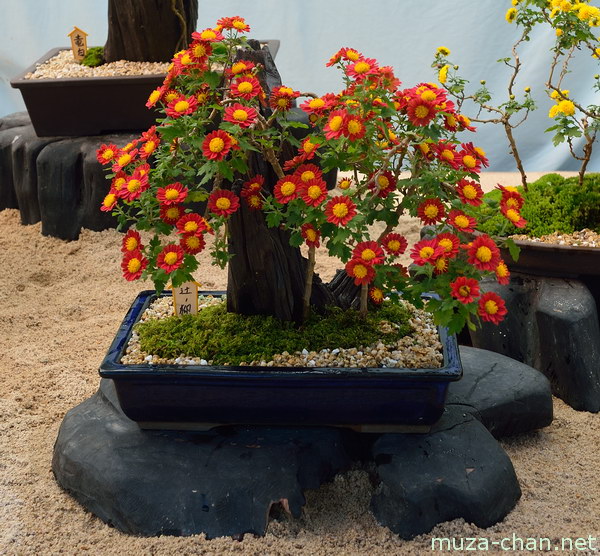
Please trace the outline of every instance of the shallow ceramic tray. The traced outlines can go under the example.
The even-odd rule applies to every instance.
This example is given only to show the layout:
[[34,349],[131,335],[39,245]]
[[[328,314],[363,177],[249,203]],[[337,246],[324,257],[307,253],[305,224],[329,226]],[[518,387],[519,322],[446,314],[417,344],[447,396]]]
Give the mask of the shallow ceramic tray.
[[[224,424],[302,425],[326,425],[345,426],[366,432],[403,431],[425,432],[439,419],[443,411],[448,383],[461,379],[462,371],[456,337],[448,335],[444,328],[439,329],[444,351],[444,367],[437,369],[259,367],[172,365],[124,365],[120,363],[135,324],[148,306],[156,297],[154,291],[143,291],[134,301],[118,331],[99,370],[100,376],[113,380],[121,406],[125,414],[144,428],[191,429],[201,430]],[[201,292],[221,296],[224,292]]]
[[[162,85],[165,74],[85,77],[46,79],[24,79],[25,75],[35,70],[37,66],[55,56],[66,47],[52,49],[20,74],[10,81],[11,86],[20,90],[37,136],[82,136],[97,135],[113,132],[137,132],[145,130],[152,126],[161,114],[157,110],[148,109],[145,105],[151,92]],[[277,40],[259,41],[266,44],[274,59],[281,42]]]
[[514,262],[507,250],[502,250],[502,256],[511,270],[517,272],[548,276],[574,278],[581,276],[600,275],[600,248],[560,245],[539,242],[516,240],[515,242],[521,249],[518,261]]

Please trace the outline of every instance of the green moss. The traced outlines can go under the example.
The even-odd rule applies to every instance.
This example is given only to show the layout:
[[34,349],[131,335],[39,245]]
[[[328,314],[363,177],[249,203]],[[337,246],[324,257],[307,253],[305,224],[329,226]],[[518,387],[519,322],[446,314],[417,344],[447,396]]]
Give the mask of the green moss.
[[83,59],[81,60],[81,64],[90,67],[95,67],[101,65],[105,63],[104,55],[103,54],[104,50],[103,47],[90,47],[87,52]]
[[529,186],[525,194],[520,186],[519,191],[524,195],[525,203],[521,213],[527,221],[527,226],[523,229],[519,229],[508,223],[498,210],[500,191],[494,190],[484,196],[487,207],[486,211],[492,218],[479,226],[480,230],[491,235],[506,235],[521,233],[534,237],[538,237],[555,232],[570,233],[586,228],[600,232],[600,174],[587,174],[581,187],[577,177],[564,178],[556,174],[547,174]]
[[[245,316],[227,312],[225,303],[203,309],[198,314],[149,321],[137,325],[142,349],[146,352],[166,358],[175,358],[183,355],[210,360],[215,364],[231,364],[272,359],[273,355],[285,352],[291,353],[302,350],[317,351],[327,348],[341,348],[362,347],[375,343],[384,336],[386,343],[391,343],[411,333],[413,328],[407,323],[411,313],[405,306],[386,301],[378,310],[370,311],[366,320],[361,319],[357,311],[330,308],[324,316],[315,314],[299,329],[292,323],[285,323],[269,316]],[[392,332],[384,335],[379,328],[384,320],[399,326]]]

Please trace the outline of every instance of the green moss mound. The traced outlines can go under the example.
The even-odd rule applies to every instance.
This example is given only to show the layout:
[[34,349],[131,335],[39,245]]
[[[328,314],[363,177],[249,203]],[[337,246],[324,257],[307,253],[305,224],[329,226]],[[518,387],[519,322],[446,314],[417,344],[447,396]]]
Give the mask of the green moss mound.
[[96,67],[105,63],[104,55],[103,54],[104,51],[103,47],[90,47],[87,52],[83,59],[81,60],[81,64],[90,67]]
[[[323,315],[314,314],[301,328],[269,316],[245,316],[227,312],[225,303],[203,309],[198,314],[147,321],[136,326],[142,349],[147,353],[170,359],[183,355],[211,361],[215,364],[227,364],[236,365],[244,362],[272,360],[273,356],[285,352],[292,353],[306,349],[310,351],[319,351],[323,349],[362,347],[375,343],[385,336],[385,343],[391,343],[411,333],[413,329],[408,322],[412,312],[404,305],[385,301],[381,308],[369,312],[366,320],[361,318],[357,311],[331,308]],[[380,328],[384,321],[396,324],[392,332],[383,334]]]
[[480,231],[493,235],[525,234],[535,238],[555,232],[568,234],[586,228],[600,233],[600,174],[589,174],[585,176],[583,186],[579,185],[577,177],[564,178],[556,174],[548,174],[529,185],[527,193],[523,192],[522,187],[517,188],[525,197],[525,204],[522,210],[522,215],[527,221],[527,227],[518,229],[507,221],[499,212],[500,190],[495,190],[486,194],[484,198],[490,219],[479,226]]

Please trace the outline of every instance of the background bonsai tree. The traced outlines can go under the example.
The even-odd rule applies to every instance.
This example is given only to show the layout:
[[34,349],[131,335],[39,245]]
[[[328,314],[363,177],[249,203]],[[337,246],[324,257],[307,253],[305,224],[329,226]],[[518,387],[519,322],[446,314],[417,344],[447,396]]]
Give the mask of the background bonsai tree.
[[[123,271],[126,279],[151,278],[159,292],[169,280],[175,285],[192,279],[198,265],[196,256],[205,249],[207,233],[214,236],[211,253],[215,264],[229,267],[227,298],[228,310],[244,314],[263,314],[301,323],[312,309],[322,310],[328,305],[357,306],[362,314],[397,292],[416,305],[424,305],[420,294],[434,290],[440,297],[426,301],[437,322],[458,331],[474,317],[498,323],[506,312],[502,299],[494,293],[480,294],[478,281],[489,273],[505,284],[509,274],[495,242],[486,235],[473,238],[483,194],[477,179],[488,160],[482,150],[457,138],[458,133],[475,131],[439,86],[423,83],[403,90],[391,67],[384,67],[353,49],[341,48],[327,64],[342,70],[344,90],[319,96],[284,87],[267,49],[244,37],[250,26],[240,16],[219,19],[216,27],[193,33],[190,47],[177,53],[163,85],[150,95],[147,106],[159,106],[166,116],[137,140],[125,146],[101,145],[97,159],[111,167],[111,187],[101,207],[152,236],[146,245],[137,231],[131,230],[123,237]],[[396,260],[408,247],[406,239],[394,230],[404,212],[416,216],[435,230],[433,236],[415,243],[409,253],[415,265],[412,274]],[[344,269],[327,285],[315,274],[315,252],[322,244]],[[517,192],[503,191],[502,213],[511,221],[520,222],[521,197]],[[333,191],[328,189],[326,173],[336,169],[349,172]],[[294,106],[299,97],[305,98],[298,109]],[[299,250],[304,243],[308,258]]]
[[119,60],[162,62],[170,61],[174,53],[187,45],[191,32],[195,30],[198,16],[198,0],[108,0],[108,37],[104,49],[104,58],[107,63]]

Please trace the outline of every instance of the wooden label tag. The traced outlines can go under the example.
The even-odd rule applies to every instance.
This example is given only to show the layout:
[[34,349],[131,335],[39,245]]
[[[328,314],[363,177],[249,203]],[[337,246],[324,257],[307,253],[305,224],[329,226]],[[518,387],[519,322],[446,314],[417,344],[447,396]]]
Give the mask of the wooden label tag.
[[174,308],[177,316],[188,314],[198,314],[198,289],[201,285],[195,281],[183,282],[179,287],[172,287]]
[[71,46],[74,58],[77,61],[81,61],[84,57],[88,50],[87,45],[87,33],[75,26],[71,32],[67,35],[71,41]]

